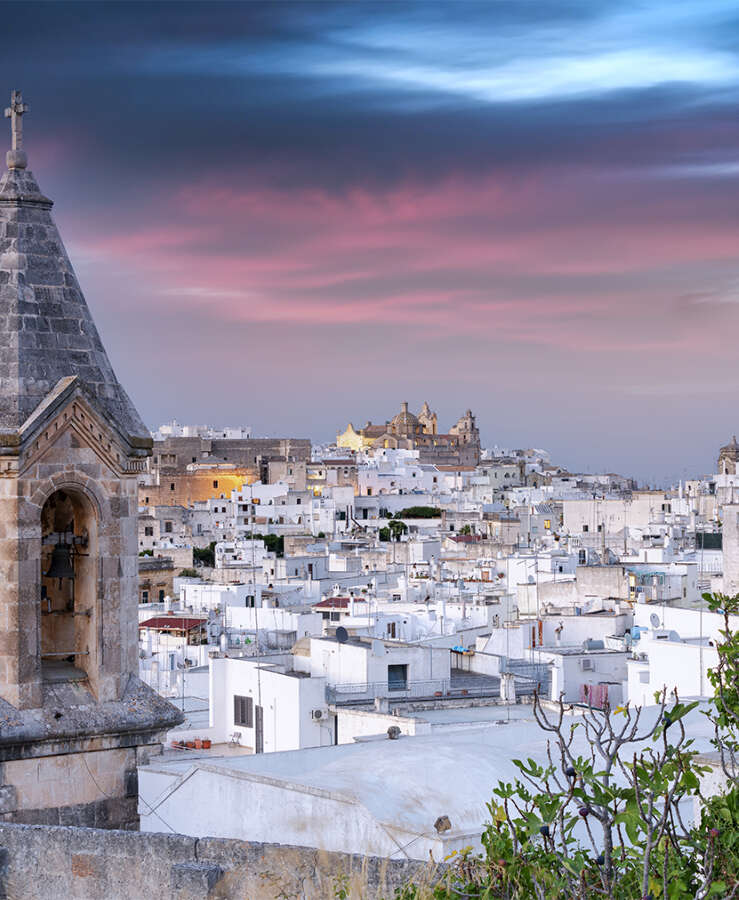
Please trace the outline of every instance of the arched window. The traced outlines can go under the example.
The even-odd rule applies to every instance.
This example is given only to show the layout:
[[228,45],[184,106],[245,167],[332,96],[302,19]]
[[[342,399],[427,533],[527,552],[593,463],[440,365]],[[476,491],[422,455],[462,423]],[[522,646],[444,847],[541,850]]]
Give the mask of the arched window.
[[97,590],[97,520],[91,500],[79,491],[65,489],[54,492],[43,506],[41,516],[41,533],[40,650],[42,678],[48,681],[64,681],[84,678],[97,667],[97,644],[95,640],[95,629]]

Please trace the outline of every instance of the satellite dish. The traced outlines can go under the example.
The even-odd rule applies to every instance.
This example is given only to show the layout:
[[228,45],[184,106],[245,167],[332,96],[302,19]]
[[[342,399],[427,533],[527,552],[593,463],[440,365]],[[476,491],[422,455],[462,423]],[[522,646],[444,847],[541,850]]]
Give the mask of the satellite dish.
[[652,613],[650,617],[650,622],[653,628],[659,628],[661,623],[659,617],[656,613]]
[[340,643],[347,643],[349,636],[347,629],[343,626],[338,626],[335,633],[337,641]]

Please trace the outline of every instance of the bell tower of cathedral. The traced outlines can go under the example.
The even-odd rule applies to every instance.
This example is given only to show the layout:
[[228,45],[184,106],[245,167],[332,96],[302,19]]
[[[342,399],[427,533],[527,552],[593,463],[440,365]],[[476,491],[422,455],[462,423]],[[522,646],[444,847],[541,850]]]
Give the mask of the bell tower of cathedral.
[[136,820],[135,777],[137,763],[160,751],[163,734],[181,719],[180,713],[138,679],[137,608],[137,479],[151,450],[151,437],[111,367],[51,214],[52,202],[41,193],[23,150],[22,121],[28,108],[16,91],[5,116],[12,120],[13,141],[0,186],[0,572],[0,816],[9,821],[121,826]]

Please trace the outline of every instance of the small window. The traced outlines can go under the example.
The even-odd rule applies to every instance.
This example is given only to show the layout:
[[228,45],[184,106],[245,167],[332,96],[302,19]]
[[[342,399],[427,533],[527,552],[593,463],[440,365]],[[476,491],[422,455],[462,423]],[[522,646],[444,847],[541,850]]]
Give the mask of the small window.
[[253,699],[249,697],[234,695],[234,724],[250,728],[253,727]]
[[341,613],[332,611],[330,614],[330,620],[333,621],[340,621],[340,614]]
[[170,483],[170,491],[174,491],[175,489],[175,483]]
[[584,526],[583,524],[583,533],[585,533],[589,532],[589,527],[586,523]]
[[153,535],[153,527],[151,526],[146,526],[144,529],[145,536],[152,537]]
[[145,505],[148,505],[149,503],[149,496],[145,497]]
[[198,460],[197,459],[196,457],[192,457],[192,463],[194,463]]
[[218,488],[218,480],[214,480],[213,483],[213,488]]
[[397,690],[407,690],[408,665],[388,665],[388,688],[390,691]]
[[148,603],[149,601],[149,591],[147,590],[143,590],[142,593],[142,603]]
[[165,529],[164,529],[166,533],[172,533],[173,529],[173,523],[170,521],[166,521],[165,524]]
[[165,597],[165,591],[161,588],[158,593],[158,598],[159,602],[163,602]]

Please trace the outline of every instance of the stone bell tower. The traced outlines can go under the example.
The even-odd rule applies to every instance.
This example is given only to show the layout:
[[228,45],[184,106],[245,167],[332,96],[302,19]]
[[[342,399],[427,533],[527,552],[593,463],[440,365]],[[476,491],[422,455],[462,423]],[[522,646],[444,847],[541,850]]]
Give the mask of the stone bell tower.
[[8,821],[119,827],[136,823],[136,766],[160,750],[163,733],[181,720],[180,713],[138,679],[137,612],[137,477],[150,453],[152,439],[111,367],[50,212],[53,203],[40,192],[22,145],[22,117],[28,109],[16,91],[5,116],[12,119],[13,142],[0,185],[0,814]]

